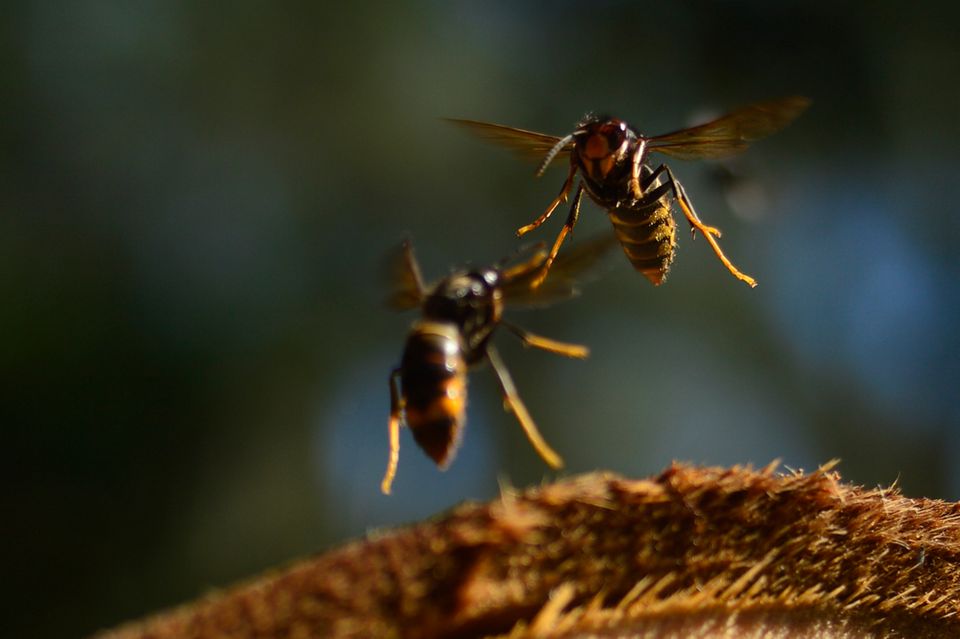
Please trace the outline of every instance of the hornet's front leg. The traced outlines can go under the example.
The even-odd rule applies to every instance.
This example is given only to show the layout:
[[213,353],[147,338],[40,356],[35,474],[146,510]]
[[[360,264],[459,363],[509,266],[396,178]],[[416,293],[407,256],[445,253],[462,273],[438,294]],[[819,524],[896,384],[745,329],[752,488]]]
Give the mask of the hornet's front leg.
[[574,177],[577,169],[575,164],[572,162],[566,179],[559,193],[544,212],[533,222],[524,226],[517,230],[517,236],[522,237],[529,232],[537,228],[545,222],[552,214],[559,205],[567,200],[570,191],[572,187]]
[[638,141],[631,158],[631,178],[629,184],[631,193],[636,200],[640,200],[643,195],[640,182],[641,170],[643,158],[648,140],[642,139]]
[[566,221],[559,234],[550,252],[545,261],[540,274],[530,283],[533,288],[538,288],[543,282],[547,276],[549,270],[557,256],[560,249],[567,236],[573,229],[578,220],[580,208],[584,190],[584,186],[582,181],[579,186]]

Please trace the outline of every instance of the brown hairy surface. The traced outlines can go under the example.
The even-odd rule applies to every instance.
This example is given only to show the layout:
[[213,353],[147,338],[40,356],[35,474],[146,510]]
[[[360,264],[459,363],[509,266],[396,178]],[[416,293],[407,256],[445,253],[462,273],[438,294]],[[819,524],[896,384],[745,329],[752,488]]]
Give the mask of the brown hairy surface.
[[960,504],[904,497],[893,488],[868,490],[843,484],[829,466],[812,473],[775,474],[774,465],[758,471],[747,468],[704,468],[675,464],[658,476],[637,481],[598,472],[519,492],[508,491],[491,504],[465,504],[434,520],[378,534],[153,617],[99,635],[100,639],[223,638],[391,637],[421,639],[504,635],[515,639],[539,637],[712,637],[777,638],[960,637]]

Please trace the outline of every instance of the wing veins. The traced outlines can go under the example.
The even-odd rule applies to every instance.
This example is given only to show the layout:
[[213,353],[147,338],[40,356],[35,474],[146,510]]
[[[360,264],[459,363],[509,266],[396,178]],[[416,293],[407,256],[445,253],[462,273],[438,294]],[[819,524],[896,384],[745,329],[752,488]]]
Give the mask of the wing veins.
[[650,150],[681,159],[712,159],[726,157],[744,151],[751,142],[769,135],[786,126],[809,106],[810,100],[804,97],[793,96],[785,98],[754,104],[739,109],[704,124],[648,138]]

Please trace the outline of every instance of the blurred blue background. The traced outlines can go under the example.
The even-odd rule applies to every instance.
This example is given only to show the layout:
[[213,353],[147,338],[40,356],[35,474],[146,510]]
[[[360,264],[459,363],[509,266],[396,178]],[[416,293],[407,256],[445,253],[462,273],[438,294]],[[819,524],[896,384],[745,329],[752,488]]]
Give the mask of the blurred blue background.
[[[8,636],[72,637],[171,605],[288,560],[330,548],[371,529],[425,517],[464,499],[493,497],[500,481],[522,486],[552,476],[504,412],[489,370],[475,371],[464,447],[452,467],[441,475],[403,432],[399,473],[391,498],[377,490],[387,458],[388,371],[398,362],[411,317],[384,311],[380,259],[409,232],[429,278],[465,261],[490,262],[515,250],[514,229],[534,218],[561,186],[562,168],[535,181],[530,166],[437,120],[443,116],[477,118],[563,135],[587,109],[616,113],[655,135],[753,101],[794,94],[811,96],[814,106],[795,123],[729,163],[671,163],[706,222],[724,229],[723,247],[736,264],[761,282],[753,291],[727,274],[704,242],[682,233],[675,267],[665,285],[655,290],[618,254],[581,298],[546,311],[514,312],[511,319],[537,333],[592,346],[590,361],[570,361],[522,348],[506,333],[497,340],[528,407],[572,474],[603,468],[636,476],[657,472],[674,459],[713,464],[767,463],[775,458],[808,469],[837,456],[846,480],[870,486],[899,480],[907,494],[952,499],[960,497],[960,303],[956,187],[960,136],[960,10],[954,2],[907,10],[897,3],[700,2],[205,3],[100,1],[84,3],[8,2],[2,26],[0,228],[3,423],[1,548]],[[610,228],[603,213],[586,203],[573,242]],[[555,218],[529,238],[551,241],[562,223]]]

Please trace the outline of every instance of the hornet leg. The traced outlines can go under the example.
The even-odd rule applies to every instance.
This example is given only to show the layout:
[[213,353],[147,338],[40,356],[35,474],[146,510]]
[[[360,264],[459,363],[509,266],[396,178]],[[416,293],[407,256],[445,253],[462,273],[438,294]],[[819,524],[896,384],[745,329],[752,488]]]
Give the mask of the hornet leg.
[[640,181],[642,161],[646,149],[647,141],[642,138],[637,145],[632,156],[631,163],[631,177],[629,185],[634,198],[638,200],[643,196]]
[[[675,185],[679,186],[681,191],[684,189],[670,172],[671,179],[661,184],[651,191],[642,190],[641,203],[651,203],[670,193],[674,195],[675,199],[679,199]],[[718,238],[722,236],[721,231],[715,227],[705,225],[698,216],[687,198],[687,202],[693,214],[697,224],[689,220],[692,235],[695,239],[698,228],[706,235],[713,235]],[[662,164],[648,176],[644,180],[644,189],[648,189],[660,174],[669,172],[669,168]],[[684,197],[686,197],[685,191],[683,191]]]
[[542,225],[552,214],[558,205],[566,201],[573,183],[573,181],[576,171],[576,165],[571,161],[571,166],[567,177],[560,192],[544,212],[533,222],[524,226],[517,230],[517,236],[520,237]]
[[722,233],[716,228],[704,224],[697,214],[682,185],[675,177],[669,167],[662,165],[650,175],[648,184],[652,183],[660,173],[665,173],[667,177],[665,182],[659,186],[644,193],[642,199],[644,203],[653,203],[667,193],[671,192],[683,211],[693,231],[699,230],[705,237],[718,258],[732,275],[754,288],[757,284],[755,279],[741,272],[724,254],[714,237],[720,237]]
[[391,486],[396,473],[399,456],[399,434],[401,402],[397,387],[397,383],[400,372],[399,368],[392,371],[389,378],[390,395],[391,401],[388,425],[389,445],[389,456],[386,472],[381,484],[381,491],[385,494],[389,495],[391,491]]
[[563,462],[559,455],[548,445],[539,432],[536,425],[519,396],[511,378],[504,364],[495,350],[492,346],[488,346],[486,354],[491,365],[498,378],[505,403],[512,410],[532,445],[541,458],[553,469],[558,469],[563,466]]
[[525,346],[537,348],[562,356],[580,359],[585,359],[589,354],[589,349],[585,346],[557,341],[533,334],[521,328],[509,323],[501,321],[501,325],[509,330],[519,337]]
[[541,272],[531,283],[531,288],[538,288],[544,281],[566,237],[572,230],[578,220],[584,189],[583,183],[581,181],[576,194],[569,215],[543,265]]
[[526,276],[541,267],[548,254],[544,242],[538,242],[535,246],[535,250],[529,259],[502,271],[501,277],[504,281],[508,281]]

